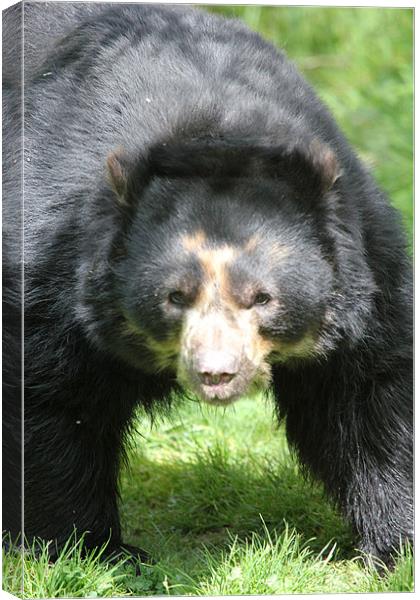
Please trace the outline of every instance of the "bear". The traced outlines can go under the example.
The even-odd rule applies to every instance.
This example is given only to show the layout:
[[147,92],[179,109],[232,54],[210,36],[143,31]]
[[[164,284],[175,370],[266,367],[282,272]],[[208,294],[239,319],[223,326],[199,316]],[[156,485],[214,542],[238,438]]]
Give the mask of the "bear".
[[[412,267],[400,218],[346,140],[326,107],[284,54],[241,23],[184,6],[25,2],[8,10],[5,16],[4,240],[3,297],[4,333],[4,528],[15,538],[52,540],[52,559],[75,529],[88,549],[107,543],[108,556],[125,550],[141,557],[141,551],[123,542],[118,512],[118,473],[136,407],[150,414],[170,409],[175,394],[187,390],[205,403],[224,406],[256,390],[271,390],[278,419],[285,422],[288,440],[305,471],[320,482],[354,530],[355,546],[389,564],[401,541],[413,540],[412,442]],[[24,29],[24,57],[14,48]],[[24,62],[24,96],[19,75]],[[24,146],[20,137],[24,118]]]

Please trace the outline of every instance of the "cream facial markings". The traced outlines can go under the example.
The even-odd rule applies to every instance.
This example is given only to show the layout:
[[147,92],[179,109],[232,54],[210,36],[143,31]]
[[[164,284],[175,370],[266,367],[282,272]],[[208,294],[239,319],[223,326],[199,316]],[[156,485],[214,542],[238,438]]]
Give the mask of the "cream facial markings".
[[[156,371],[167,369],[176,370],[179,381],[200,395],[202,399],[215,404],[226,404],[253,390],[267,387],[271,379],[271,364],[291,358],[314,355],[314,336],[308,335],[298,342],[290,343],[264,338],[260,332],[261,313],[252,307],[242,305],[232,292],[229,271],[230,266],[243,253],[253,253],[262,243],[272,260],[281,260],[289,254],[290,248],[275,243],[270,246],[269,242],[255,235],[242,245],[216,244],[207,238],[202,229],[181,238],[182,249],[196,258],[201,267],[201,279],[197,295],[191,303],[180,309],[181,329],[162,340],[156,340],[125,314],[125,331],[127,335],[136,335],[153,356],[150,367]],[[234,365],[233,378],[218,388],[206,384],[202,376],[202,364],[209,364],[209,356],[213,360],[212,364],[226,365],[229,374],[229,365]]]
[[239,248],[224,244],[215,248],[206,243],[207,239],[202,229],[197,232],[182,239],[182,244],[185,250],[194,254],[198,260],[201,266],[203,274],[203,280],[200,292],[196,301],[196,307],[205,313],[214,302],[226,301],[230,304],[234,303],[229,294],[229,284],[227,272],[227,267],[239,255]]
[[[241,252],[253,252],[257,247],[259,239],[256,235],[242,247],[227,245],[213,246],[207,242],[206,236],[201,230],[181,240],[184,248],[193,253],[201,265],[203,277],[200,290],[195,302],[185,313],[180,345],[181,349],[179,360],[178,375],[180,380],[190,384],[203,398],[216,403],[220,400],[226,402],[228,397],[235,399],[255,387],[265,387],[269,384],[271,372],[267,358],[272,348],[272,343],[260,336],[258,329],[258,319],[253,310],[245,310],[238,305],[231,292],[228,269]],[[208,398],[205,394],[211,394],[213,390],[202,391],[197,375],[198,358],[202,352],[219,353],[231,353],[238,358],[239,372],[228,386],[230,390],[224,399],[220,396]]]

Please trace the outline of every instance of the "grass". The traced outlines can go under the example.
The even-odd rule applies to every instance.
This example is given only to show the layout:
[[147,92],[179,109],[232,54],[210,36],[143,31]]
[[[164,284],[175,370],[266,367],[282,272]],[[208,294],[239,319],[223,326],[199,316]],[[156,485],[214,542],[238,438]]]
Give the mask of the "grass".
[[71,536],[54,564],[50,563],[47,543],[42,544],[41,551],[34,546],[26,553],[17,552],[13,555],[3,555],[3,582],[4,588],[12,593],[29,598],[44,598],[72,596],[77,597],[108,597],[126,595],[126,587],[121,583],[125,576],[122,572],[125,562],[115,565],[110,565],[101,560],[104,548],[98,550],[87,556],[83,556],[82,549],[82,540],[75,541]]
[[[413,587],[413,561],[410,549],[403,547],[396,568],[382,577],[358,560],[348,528],[323,496],[321,488],[304,480],[286,446],[284,430],[275,428],[270,405],[260,399],[242,401],[225,411],[205,409],[189,402],[169,420],[160,421],[153,429],[145,418],[140,421],[128,470],[122,472],[122,516],[125,540],[146,549],[157,563],[144,566],[141,578],[127,562],[114,566],[101,562],[98,553],[82,559],[79,545],[70,543],[55,564],[49,564],[46,549],[35,558],[33,551],[3,555],[3,588],[23,597],[112,597],[128,595],[179,594],[194,595],[412,591]],[[412,54],[413,14],[407,9],[304,8],[247,6],[210,9],[243,18],[250,26],[287,51],[332,110],[343,130],[402,214],[409,234],[412,230],[412,127],[413,105]]]

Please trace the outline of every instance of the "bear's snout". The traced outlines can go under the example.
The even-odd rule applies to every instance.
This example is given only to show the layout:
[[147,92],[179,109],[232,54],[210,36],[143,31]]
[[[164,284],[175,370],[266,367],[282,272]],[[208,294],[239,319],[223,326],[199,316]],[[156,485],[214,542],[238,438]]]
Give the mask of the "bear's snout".
[[200,352],[195,359],[195,369],[202,384],[207,386],[222,385],[228,384],[234,379],[238,372],[240,364],[240,357],[231,353],[222,351],[209,351],[205,352]]

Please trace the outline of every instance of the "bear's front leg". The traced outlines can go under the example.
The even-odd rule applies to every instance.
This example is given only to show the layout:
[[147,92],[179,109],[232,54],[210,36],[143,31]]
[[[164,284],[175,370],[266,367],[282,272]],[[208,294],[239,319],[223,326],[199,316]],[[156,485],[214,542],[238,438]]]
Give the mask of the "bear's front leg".
[[302,464],[318,479],[322,481],[328,494],[340,508],[355,530],[358,549],[391,565],[393,555],[403,541],[411,541],[413,536],[412,439],[412,411],[411,364],[408,360],[385,373],[377,373],[369,379],[359,365],[344,358],[333,365],[321,367],[316,365],[296,370],[277,369],[273,377],[279,417],[285,417],[288,440],[295,449]]
[[[24,533],[28,541],[37,538],[52,540],[51,549],[52,558],[75,531],[77,537],[84,536],[84,547],[90,549],[107,543],[105,554],[113,559],[122,553],[131,554],[137,561],[145,556],[140,550],[122,544],[117,502],[118,498],[117,484],[120,459],[126,430],[131,417],[132,407],[116,398],[108,398],[106,392],[100,396],[87,386],[80,392],[63,388],[54,401],[45,394],[40,398],[29,389],[25,397],[25,425]],[[108,394],[112,393],[112,384],[108,389]]]

